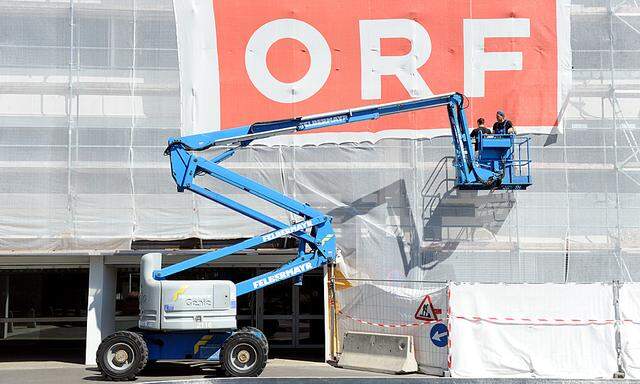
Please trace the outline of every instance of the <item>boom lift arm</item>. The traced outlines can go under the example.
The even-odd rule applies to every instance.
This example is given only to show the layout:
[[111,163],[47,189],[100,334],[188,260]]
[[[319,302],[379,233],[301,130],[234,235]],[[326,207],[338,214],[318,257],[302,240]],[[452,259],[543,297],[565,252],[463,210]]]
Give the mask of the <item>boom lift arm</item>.
[[[268,342],[262,331],[251,327],[237,328],[237,297],[286,279],[301,277],[303,273],[336,259],[336,241],[331,218],[317,210],[221,166],[222,162],[256,139],[376,119],[384,116],[441,106],[447,108],[455,152],[456,187],[471,189],[524,189],[531,183],[529,175],[520,175],[516,170],[524,166],[528,173],[528,161],[514,160],[515,135],[480,136],[478,153],[474,153],[463,107],[464,97],[456,92],[441,95],[291,119],[259,123],[222,131],[169,139],[166,154],[170,155],[172,174],[179,191],[189,190],[270,227],[271,231],[223,248],[162,268],[162,254],[150,253],[142,256],[140,270],[140,314],[137,329],[117,332],[105,338],[97,349],[96,362],[104,377],[114,380],[131,380],[145,367],[147,361],[193,359],[220,364],[229,376],[257,376],[264,370],[268,354]],[[176,280],[167,278],[175,274],[288,235],[296,237],[299,241],[297,257],[273,271],[236,283],[226,280]],[[300,220],[292,224],[283,222],[228,198],[197,183],[196,176],[205,174],[238,188],[299,216]],[[211,159],[195,155],[199,151],[228,144],[236,144]]]
[[[242,295],[284,279],[294,277],[308,270],[334,260],[336,255],[334,232],[331,225],[331,218],[308,206],[218,165],[233,155],[238,148],[244,147],[257,139],[323,128],[379,118],[384,116],[443,106],[447,108],[455,152],[458,188],[491,189],[503,180],[505,171],[510,164],[503,160],[501,164],[482,164],[475,156],[464,110],[464,96],[456,92],[439,95],[289,119],[258,123],[231,129],[170,139],[165,153],[171,156],[172,175],[179,191],[189,190],[271,227],[273,231],[241,242],[167,267],[154,272],[154,278],[160,280],[187,269],[216,260],[236,252],[288,235],[293,235],[299,239],[298,257],[280,268],[237,284],[237,294]],[[195,175],[207,174],[223,182],[230,184],[299,216],[303,219],[291,225],[284,223],[236,202],[196,183]],[[197,156],[191,153],[229,144],[237,145],[210,159]],[[486,146],[489,138],[483,140]]]

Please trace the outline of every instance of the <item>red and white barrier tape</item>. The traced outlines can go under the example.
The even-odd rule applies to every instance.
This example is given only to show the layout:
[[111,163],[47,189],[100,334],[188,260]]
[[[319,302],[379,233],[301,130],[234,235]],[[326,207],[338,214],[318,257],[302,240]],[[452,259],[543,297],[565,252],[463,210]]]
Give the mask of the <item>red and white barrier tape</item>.
[[359,323],[367,325],[385,328],[399,328],[414,327],[426,325],[430,325],[442,321],[438,320],[422,321],[414,323],[390,324],[388,324],[373,322],[353,317],[338,310],[338,314]]
[[578,319],[568,319],[546,318],[534,318],[494,317],[461,316],[457,315],[452,315],[453,318],[477,322],[485,322],[509,324],[522,325],[599,325],[616,323],[614,319],[590,319],[586,320]]
[[[615,323],[614,319],[592,319],[584,320],[578,319],[534,318],[525,318],[503,317],[505,318],[491,317],[463,316],[453,315],[452,317],[459,319],[477,322],[484,322],[499,323],[519,325],[602,325]],[[434,324],[443,320],[420,321],[413,323],[389,324],[369,321],[357,318],[344,313],[338,310],[338,314],[359,323],[372,326],[387,328],[399,328],[414,327]],[[636,324],[640,324],[637,320],[623,319],[622,322],[630,322]]]
[[[617,321],[613,319],[589,319],[585,320],[579,319],[540,318],[490,317],[467,316],[453,315],[449,314],[449,316],[458,319],[476,322],[484,322],[508,324],[519,325],[601,325],[612,324]],[[443,321],[442,319],[438,320],[425,320],[412,323],[390,324],[368,321],[351,316],[339,310],[338,314],[359,323],[372,326],[387,328],[402,328],[429,325]],[[620,322],[627,323],[640,324],[640,321],[631,319],[621,319]]]

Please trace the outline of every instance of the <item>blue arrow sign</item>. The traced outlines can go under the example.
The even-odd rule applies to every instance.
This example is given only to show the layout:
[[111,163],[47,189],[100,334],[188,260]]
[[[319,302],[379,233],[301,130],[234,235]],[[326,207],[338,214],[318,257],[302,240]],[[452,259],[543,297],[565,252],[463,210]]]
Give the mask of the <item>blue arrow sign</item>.
[[446,326],[442,323],[436,323],[431,329],[430,334],[430,338],[433,344],[438,347],[445,347],[448,342],[448,330]]

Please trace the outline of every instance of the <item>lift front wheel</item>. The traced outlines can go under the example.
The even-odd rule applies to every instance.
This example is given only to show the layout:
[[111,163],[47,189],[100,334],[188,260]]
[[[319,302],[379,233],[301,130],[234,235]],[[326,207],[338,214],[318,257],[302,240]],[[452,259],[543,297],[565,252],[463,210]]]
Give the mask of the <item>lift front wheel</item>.
[[229,376],[240,377],[254,377],[260,375],[265,368],[267,360],[268,348],[262,338],[252,332],[242,330],[229,337],[222,346],[222,364],[226,374]]
[[148,357],[148,351],[147,346],[143,338],[137,333],[126,331],[122,331],[113,334],[104,339],[100,345],[96,354],[96,362],[99,369],[103,375],[107,380],[122,381],[135,379],[136,375],[143,369],[147,363]]

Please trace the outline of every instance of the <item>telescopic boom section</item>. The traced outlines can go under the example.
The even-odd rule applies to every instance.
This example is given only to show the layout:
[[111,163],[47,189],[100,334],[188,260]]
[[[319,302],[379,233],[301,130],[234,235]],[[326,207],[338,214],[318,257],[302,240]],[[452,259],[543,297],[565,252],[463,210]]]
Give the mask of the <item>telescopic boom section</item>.
[[[473,147],[463,105],[465,97],[459,93],[443,94],[394,102],[289,119],[265,122],[259,122],[246,126],[207,133],[169,139],[168,152],[177,147],[189,151],[201,151],[216,146],[235,144],[239,147],[245,146],[257,139],[347,124],[361,121],[374,120],[384,116],[403,113],[437,107],[446,107],[448,113],[455,152],[457,175],[456,185],[464,188],[487,189],[503,176],[504,170],[488,164],[482,165],[475,161]],[[233,154],[233,148],[210,161],[218,163]]]
[[[331,218],[305,204],[292,199],[276,191],[220,166],[221,162],[233,155],[236,149],[247,145],[257,139],[323,128],[379,118],[384,116],[444,106],[448,112],[454,144],[459,184],[484,185],[500,175],[496,172],[480,167],[474,160],[474,153],[463,107],[464,98],[459,92],[439,95],[289,119],[257,123],[247,126],[207,133],[169,139],[165,153],[171,156],[172,175],[179,191],[189,190],[270,227],[272,231],[224,248],[215,250],[185,261],[154,271],[154,278],[163,279],[174,274],[221,258],[245,249],[256,247],[266,242],[289,235],[296,237],[299,241],[298,256],[278,269],[237,284],[237,294],[241,295],[285,279],[294,278],[309,270],[333,261],[336,256],[335,236],[331,223]],[[238,188],[299,216],[301,220],[294,223],[284,223],[195,183],[194,177],[202,174],[206,174]],[[236,144],[211,160],[195,156],[192,152],[230,144]]]
[[408,112],[435,107],[451,105],[454,109],[462,111],[463,96],[458,93],[449,93],[427,97],[418,98],[384,104],[368,106],[295,118],[265,122],[259,122],[246,126],[190,136],[169,139],[169,148],[174,145],[178,145],[188,150],[197,151],[204,150],[214,146],[229,144],[247,145],[252,141],[257,139],[341,125],[360,121],[371,120],[384,116]]

